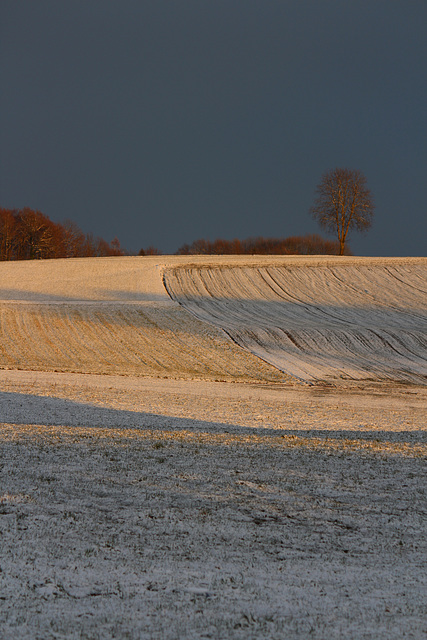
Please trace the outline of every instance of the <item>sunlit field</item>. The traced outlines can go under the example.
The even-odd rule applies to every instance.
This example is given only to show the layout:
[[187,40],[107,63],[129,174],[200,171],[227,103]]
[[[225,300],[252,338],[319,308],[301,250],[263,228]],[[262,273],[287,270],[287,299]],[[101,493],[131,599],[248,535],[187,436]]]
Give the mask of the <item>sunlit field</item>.
[[152,256],[0,263],[0,638],[160,638],[277,638],[358,639],[425,638],[427,633],[426,586],[427,260],[320,257],[180,257]]

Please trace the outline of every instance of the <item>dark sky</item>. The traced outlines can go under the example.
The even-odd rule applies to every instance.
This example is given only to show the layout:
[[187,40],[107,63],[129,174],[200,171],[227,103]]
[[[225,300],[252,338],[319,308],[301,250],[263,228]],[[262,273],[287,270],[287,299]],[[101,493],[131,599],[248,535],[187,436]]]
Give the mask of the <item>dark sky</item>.
[[375,226],[365,235],[353,234],[349,241],[354,252],[363,255],[425,255],[427,231],[427,6],[426,0],[5,0],[0,3],[0,207],[39,209],[55,221],[74,220],[83,229],[110,240],[116,235],[128,250],[135,251],[152,244],[168,253],[200,237],[212,239],[255,236],[280,237],[321,231],[308,214],[318,182],[326,170],[341,166],[363,171],[376,201]]

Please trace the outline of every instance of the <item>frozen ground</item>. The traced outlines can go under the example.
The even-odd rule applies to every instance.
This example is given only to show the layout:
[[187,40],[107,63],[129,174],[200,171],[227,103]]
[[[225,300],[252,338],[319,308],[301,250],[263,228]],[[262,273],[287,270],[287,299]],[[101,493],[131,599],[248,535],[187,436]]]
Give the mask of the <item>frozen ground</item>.
[[165,272],[165,281],[170,294],[197,317],[223,329],[235,342],[279,369],[304,381],[342,379],[388,379],[426,383],[427,378],[427,260],[331,259],[282,260],[251,265],[179,266]]
[[[355,380],[344,372],[304,385],[235,345],[219,327],[204,323],[198,309],[181,307],[191,296],[174,293],[180,304],[167,297],[161,278],[171,283],[178,265],[190,270],[188,264],[174,257],[166,270],[156,260],[126,259],[0,264],[0,442],[0,638],[136,638],[261,638],[374,639],[427,638],[426,574],[426,427],[427,387],[416,363],[408,365],[412,380],[393,379],[382,359],[381,372]],[[425,261],[405,261],[408,285],[425,291]],[[401,322],[394,332],[405,331],[404,317],[422,316],[422,292],[410,304],[399,297]],[[216,261],[216,283],[225,265],[240,268],[265,269],[263,260],[244,265],[231,258]],[[126,358],[119,360],[120,346],[136,357],[126,376]],[[425,319],[409,329],[425,337]],[[101,375],[106,364],[102,344],[109,355],[109,375]],[[196,297],[205,303],[213,291]],[[312,259],[310,267],[326,265]]]

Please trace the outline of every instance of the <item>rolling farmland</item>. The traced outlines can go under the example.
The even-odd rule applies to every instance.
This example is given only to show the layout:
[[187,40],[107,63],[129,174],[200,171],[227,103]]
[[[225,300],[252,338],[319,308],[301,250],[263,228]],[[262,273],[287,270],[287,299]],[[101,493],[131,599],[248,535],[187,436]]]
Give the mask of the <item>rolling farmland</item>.
[[135,638],[181,639],[218,638],[420,639],[427,634],[425,610],[427,402],[427,259],[393,258],[153,256],[0,263],[0,626],[3,638]]
[[298,257],[236,258],[189,258],[116,258],[10,263],[0,265],[2,280],[0,295],[0,366],[22,369],[170,376],[228,380],[285,380],[291,377],[305,382],[361,379],[390,380],[424,383],[427,378],[427,307],[426,260],[411,259],[303,258]]

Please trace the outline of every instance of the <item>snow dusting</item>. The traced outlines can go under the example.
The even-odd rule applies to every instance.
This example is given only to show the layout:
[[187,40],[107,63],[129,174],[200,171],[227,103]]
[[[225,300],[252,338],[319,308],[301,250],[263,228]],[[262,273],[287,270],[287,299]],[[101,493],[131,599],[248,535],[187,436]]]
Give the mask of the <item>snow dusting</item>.
[[197,317],[223,329],[235,342],[283,371],[304,381],[367,378],[403,380],[426,383],[427,376],[427,261],[350,259],[333,260],[327,258],[309,261],[297,260],[266,261],[256,266],[231,266],[177,268],[165,274],[167,286],[173,297]]
[[155,256],[0,263],[0,638],[11,639],[261,639],[421,639],[427,637],[426,495],[427,411],[427,260],[313,257]]

